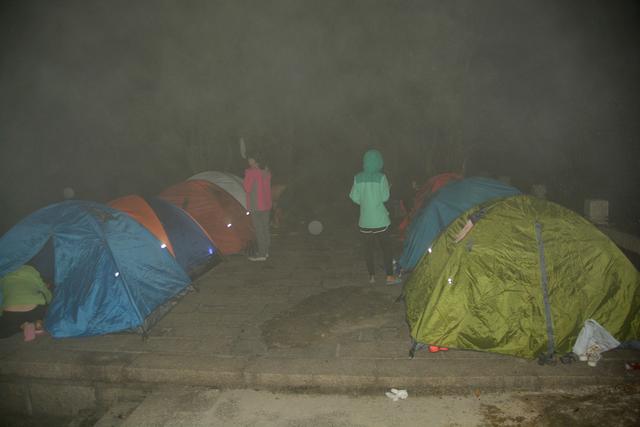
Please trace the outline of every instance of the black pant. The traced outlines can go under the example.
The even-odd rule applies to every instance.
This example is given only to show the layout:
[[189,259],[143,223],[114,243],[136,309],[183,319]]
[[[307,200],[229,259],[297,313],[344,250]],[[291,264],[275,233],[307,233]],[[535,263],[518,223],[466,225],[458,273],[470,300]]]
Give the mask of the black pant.
[[375,271],[374,256],[376,242],[379,242],[382,250],[383,258],[383,263],[385,271],[388,276],[393,275],[392,254],[391,240],[389,234],[388,227],[374,229],[360,228],[360,231],[363,238],[365,257],[366,264],[369,275],[374,275]]
[[0,317],[0,338],[6,338],[14,335],[22,331],[21,326],[26,322],[34,322],[38,320],[43,320],[46,310],[46,306],[39,305],[29,311],[23,312],[13,312],[3,311]]

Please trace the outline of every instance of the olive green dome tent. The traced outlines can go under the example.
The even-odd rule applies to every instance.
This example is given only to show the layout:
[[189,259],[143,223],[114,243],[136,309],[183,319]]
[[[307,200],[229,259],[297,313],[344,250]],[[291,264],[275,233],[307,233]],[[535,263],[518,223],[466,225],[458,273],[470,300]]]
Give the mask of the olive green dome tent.
[[[429,253],[425,254],[406,283],[404,291],[407,319],[414,342],[454,348],[493,352],[528,358],[569,353],[586,319],[594,319],[620,341],[636,339],[640,336],[640,274],[614,243],[583,217],[552,202],[525,195],[519,195],[473,208],[454,221],[438,238]],[[473,226],[462,239],[461,230],[473,222]]]

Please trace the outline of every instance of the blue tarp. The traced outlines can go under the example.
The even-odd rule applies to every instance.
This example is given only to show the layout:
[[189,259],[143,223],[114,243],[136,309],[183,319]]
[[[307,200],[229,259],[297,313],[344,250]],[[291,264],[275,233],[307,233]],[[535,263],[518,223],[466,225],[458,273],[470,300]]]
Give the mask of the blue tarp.
[[186,212],[177,206],[156,197],[145,199],[155,212],[166,232],[173,247],[176,259],[183,269],[193,278],[207,270],[219,260],[219,254],[213,243],[199,224]]
[[404,242],[402,254],[398,262],[402,270],[409,271],[413,269],[440,233],[459,216],[472,207],[494,199],[509,197],[521,193],[515,188],[493,179],[474,177],[447,184],[432,196],[425,204],[410,224]]
[[[45,327],[53,337],[65,337],[98,335],[143,327],[146,318],[157,308],[182,291],[190,284],[190,279],[171,254],[150,232],[127,214],[98,203],[78,201],[67,201],[43,208],[25,218],[0,238],[0,277],[15,270],[38,255],[40,263],[48,251],[53,258],[50,263],[54,268],[54,295],[45,319]],[[52,242],[53,251],[46,250],[48,242]]]

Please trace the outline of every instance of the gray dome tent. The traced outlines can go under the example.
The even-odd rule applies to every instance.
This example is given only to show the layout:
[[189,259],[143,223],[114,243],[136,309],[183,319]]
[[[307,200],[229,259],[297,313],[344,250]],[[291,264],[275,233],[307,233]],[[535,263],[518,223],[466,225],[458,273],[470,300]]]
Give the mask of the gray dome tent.
[[243,179],[231,173],[215,171],[204,171],[189,178],[189,180],[205,180],[218,186],[231,195],[246,209],[246,195],[243,184]]

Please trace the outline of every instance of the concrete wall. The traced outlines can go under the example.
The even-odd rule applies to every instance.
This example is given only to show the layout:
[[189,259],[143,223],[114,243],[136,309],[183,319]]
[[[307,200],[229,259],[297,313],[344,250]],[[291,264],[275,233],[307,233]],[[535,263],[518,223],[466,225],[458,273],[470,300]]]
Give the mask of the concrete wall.
[[237,153],[237,139],[244,136],[251,149],[262,143],[277,177],[298,183],[300,199],[313,187],[310,199],[343,200],[364,149],[373,146],[381,148],[397,192],[415,174],[425,175],[460,165],[465,157],[470,171],[512,176],[526,191],[534,181],[555,185],[558,198],[599,197],[629,199],[638,180],[638,52],[635,41],[638,7],[628,0],[611,5],[595,1],[374,1],[168,1],[4,1],[0,15],[0,227],[2,231],[33,210],[62,199],[62,188],[73,187],[78,198],[104,201],[129,193],[154,194],[194,173],[209,169],[242,171],[243,164]]

